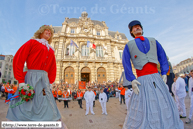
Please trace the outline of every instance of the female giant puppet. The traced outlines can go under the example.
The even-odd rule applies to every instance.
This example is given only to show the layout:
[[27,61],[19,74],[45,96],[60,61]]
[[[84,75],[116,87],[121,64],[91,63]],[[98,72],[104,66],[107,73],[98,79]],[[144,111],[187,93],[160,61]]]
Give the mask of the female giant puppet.
[[[18,94],[18,90],[22,87],[27,88],[27,83],[34,88],[35,94],[32,100],[31,100],[13,108],[9,108],[7,114],[7,119],[14,121],[56,121],[61,120],[61,116],[58,109],[51,91],[51,84],[55,81],[56,75],[56,62],[55,58],[54,51],[50,44],[52,40],[53,35],[53,31],[51,27],[47,25],[43,25],[34,35],[35,39],[31,39],[21,46],[15,55],[13,61],[13,70],[15,78],[19,81],[19,87],[15,94]],[[11,101],[10,105],[13,105],[20,101],[20,97]],[[26,74],[23,71],[24,65],[26,61],[28,70]],[[62,126],[66,128],[64,124]]]
[[[183,129],[183,122],[179,118],[179,114],[175,103],[168,90],[166,86],[166,74],[168,70],[168,62],[164,50],[159,42],[153,38],[142,37],[143,32],[142,30],[142,26],[140,22],[135,20],[135,21],[130,22],[129,27],[131,35],[136,39],[129,41],[126,45],[124,49],[122,61],[124,68],[126,77],[128,81],[132,81],[132,87],[134,92],[130,99],[128,112],[124,122],[123,129]],[[136,71],[138,78],[135,77],[132,71],[130,59],[131,59]],[[160,76],[157,69],[157,64],[159,60],[161,67],[162,79]]]

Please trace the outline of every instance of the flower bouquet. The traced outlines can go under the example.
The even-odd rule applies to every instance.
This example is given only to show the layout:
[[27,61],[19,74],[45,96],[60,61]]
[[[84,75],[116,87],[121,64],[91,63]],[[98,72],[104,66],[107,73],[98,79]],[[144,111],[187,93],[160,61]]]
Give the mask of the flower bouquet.
[[20,97],[21,99],[22,100],[12,105],[10,105],[10,108],[14,108],[24,103],[24,102],[28,102],[28,101],[32,100],[35,94],[34,88],[28,84],[24,84],[24,86],[20,87],[19,90],[19,94],[15,95],[9,94],[12,96],[8,96],[8,99],[4,101],[6,102],[4,103],[8,103],[7,104],[11,101],[15,99]]
[[19,90],[19,96],[21,99],[21,101],[26,101],[27,102],[33,99],[33,98],[35,94],[34,88],[28,84],[27,83],[27,87],[21,87]]

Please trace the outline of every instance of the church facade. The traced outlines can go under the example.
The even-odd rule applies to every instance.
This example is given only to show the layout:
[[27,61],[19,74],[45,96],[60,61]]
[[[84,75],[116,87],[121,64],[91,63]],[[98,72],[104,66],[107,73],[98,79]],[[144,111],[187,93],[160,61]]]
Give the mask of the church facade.
[[65,19],[61,26],[50,26],[54,29],[54,34],[53,39],[51,45],[55,49],[55,53],[57,65],[57,73],[55,83],[62,83],[75,84],[79,81],[94,82],[101,83],[109,81],[114,81],[119,79],[123,70],[122,61],[122,55],[124,47],[128,40],[124,34],[117,31],[109,31],[107,26],[104,21],[91,20],[86,12],[83,12],[80,18],[65,18]]

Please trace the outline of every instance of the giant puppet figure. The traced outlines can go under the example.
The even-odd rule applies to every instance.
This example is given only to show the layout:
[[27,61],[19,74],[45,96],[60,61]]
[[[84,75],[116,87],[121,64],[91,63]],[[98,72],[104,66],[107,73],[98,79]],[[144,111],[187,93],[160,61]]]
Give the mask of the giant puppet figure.
[[[34,88],[35,94],[32,100],[28,102],[24,102],[24,103],[13,108],[9,108],[7,114],[6,118],[12,121],[60,121],[61,117],[60,113],[58,109],[51,91],[51,84],[55,81],[56,75],[56,61],[54,53],[54,49],[52,48],[50,44],[52,40],[53,34],[54,33],[51,27],[47,25],[43,25],[36,31],[34,35],[34,39],[31,39],[22,45],[16,53],[13,59],[13,70],[15,78],[19,81],[19,87],[15,94],[19,94],[19,89],[23,88],[24,89],[28,89],[27,83]],[[10,102],[10,105],[14,105],[21,100],[20,96],[19,98],[15,99]],[[23,69],[25,61],[27,64],[28,72],[24,74]],[[67,128],[63,123],[61,128]]]
[[[130,32],[134,40],[129,41],[126,45],[124,49],[122,61],[124,67],[126,78],[127,80],[132,82],[133,93],[130,99],[128,106],[129,108],[124,122],[123,129],[180,129],[184,128],[183,122],[180,120],[178,110],[174,101],[170,94],[166,85],[166,78],[167,78],[166,74],[169,68],[167,58],[164,50],[159,42],[153,38],[145,37],[142,36],[143,32],[143,27],[139,21],[136,20],[129,23]],[[137,78],[133,74],[130,60],[131,60],[136,70]],[[161,66],[161,70],[162,78],[159,74],[157,68],[158,60]]]

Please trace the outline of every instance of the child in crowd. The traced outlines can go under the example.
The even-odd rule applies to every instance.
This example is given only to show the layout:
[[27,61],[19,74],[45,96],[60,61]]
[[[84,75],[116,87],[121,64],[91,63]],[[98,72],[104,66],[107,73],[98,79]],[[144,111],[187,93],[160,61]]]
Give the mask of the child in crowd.
[[99,101],[101,104],[102,110],[102,114],[108,115],[107,114],[106,107],[107,97],[106,93],[103,92],[103,88],[101,88],[99,96]]

